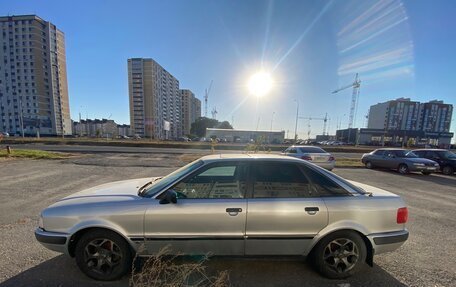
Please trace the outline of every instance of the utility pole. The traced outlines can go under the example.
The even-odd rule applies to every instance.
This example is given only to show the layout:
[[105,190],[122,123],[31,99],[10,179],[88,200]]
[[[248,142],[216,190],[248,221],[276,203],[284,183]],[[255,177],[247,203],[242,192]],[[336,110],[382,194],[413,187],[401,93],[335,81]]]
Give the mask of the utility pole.
[[19,99],[20,109],[20,118],[21,130],[22,138],[26,137],[24,135],[24,129],[23,114],[22,101],[23,100]]
[[300,101],[296,100],[297,104],[296,114],[295,125],[295,143],[296,143],[298,138],[297,131],[298,120],[299,114],[299,102]]
[[272,113],[271,122],[270,130],[272,133],[273,121],[275,112]]

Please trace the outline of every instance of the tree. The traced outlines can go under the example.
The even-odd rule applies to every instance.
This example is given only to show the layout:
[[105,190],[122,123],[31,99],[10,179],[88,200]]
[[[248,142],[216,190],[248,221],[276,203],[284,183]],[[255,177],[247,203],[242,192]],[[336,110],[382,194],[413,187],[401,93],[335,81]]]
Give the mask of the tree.
[[229,122],[227,121],[220,122],[215,119],[211,119],[206,117],[199,117],[195,122],[191,124],[191,133],[196,135],[199,137],[204,137],[206,133],[206,128],[216,128],[229,129],[233,129],[233,128]]

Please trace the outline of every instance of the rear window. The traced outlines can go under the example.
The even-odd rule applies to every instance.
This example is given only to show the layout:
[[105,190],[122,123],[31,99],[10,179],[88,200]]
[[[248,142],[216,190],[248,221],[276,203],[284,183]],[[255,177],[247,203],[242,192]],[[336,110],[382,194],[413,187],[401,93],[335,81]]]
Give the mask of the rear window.
[[325,153],[327,152],[322,149],[318,147],[300,147],[299,149],[301,153]]

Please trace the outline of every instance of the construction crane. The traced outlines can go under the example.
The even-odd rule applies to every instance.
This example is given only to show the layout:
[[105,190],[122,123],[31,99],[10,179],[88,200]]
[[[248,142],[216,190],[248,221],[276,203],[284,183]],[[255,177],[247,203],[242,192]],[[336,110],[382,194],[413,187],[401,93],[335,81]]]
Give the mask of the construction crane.
[[212,119],[216,119],[216,117],[218,113],[217,109],[215,108],[217,107],[214,107],[211,112],[212,116]]
[[208,115],[208,101],[209,93],[210,93],[213,82],[213,80],[211,80],[209,87],[210,88],[206,88],[205,91],[204,102],[205,100],[205,110],[204,115],[207,119]]
[[320,120],[324,122],[323,129],[323,135],[325,135],[327,134],[326,131],[327,124],[329,120],[327,113],[326,113],[324,118],[310,117],[299,117],[299,119],[303,119],[308,120],[308,138],[310,138],[310,130],[311,126],[310,122],[313,120]]
[[353,89],[351,102],[349,118],[348,129],[352,128],[356,119],[356,114],[357,104],[359,96],[360,90],[360,85],[361,81],[359,80],[358,73],[356,73],[354,82],[351,84],[344,87],[338,89],[332,92],[333,94],[337,93],[341,91],[352,87]]

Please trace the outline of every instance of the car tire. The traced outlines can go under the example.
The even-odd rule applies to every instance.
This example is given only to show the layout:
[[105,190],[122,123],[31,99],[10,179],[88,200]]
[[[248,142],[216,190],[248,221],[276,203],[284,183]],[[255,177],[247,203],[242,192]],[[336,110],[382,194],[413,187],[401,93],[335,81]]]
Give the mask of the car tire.
[[423,171],[422,174],[425,175],[430,175],[432,172]]
[[409,169],[407,165],[405,164],[400,164],[398,167],[398,172],[401,174],[407,174],[409,173]]
[[102,229],[86,232],[79,240],[76,245],[75,252],[76,263],[82,272],[89,277],[96,280],[106,281],[110,281],[118,279],[127,274],[131,267],[132,261],[132,254],[130,246],[121,236],[114,232]]
[[374,166],[373,165],[370,161],[366,161],[365,166],[367,167],[365,168],[372,169],[373,169]]
[[454,171],[453,167],[449,166],[444,166],[442,170],[442,173],[446,175],[453,175]]
[[362,266],[366,260],[367,250],[365,243],[359,234],[353,231],[347,231],[337,231],[326,236],[316,245],[312,252],[312,258],[315,267],[320,274],[331,279],[343,279],[351,276],[357,272]]

